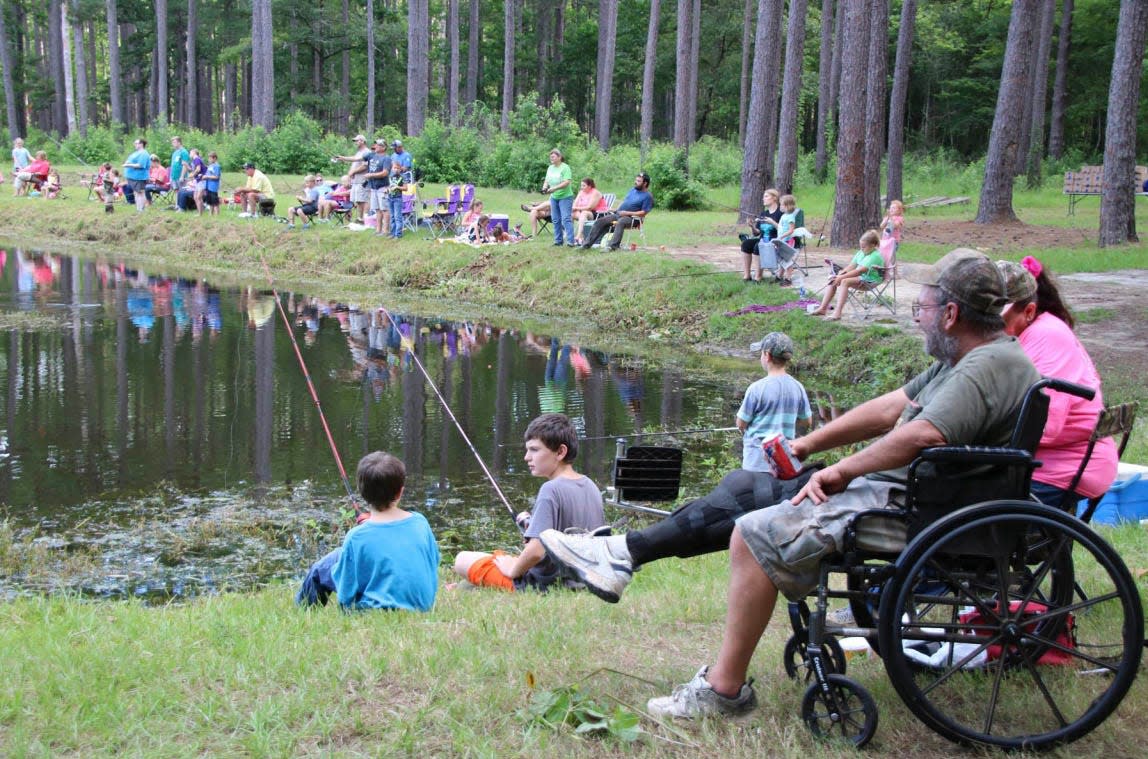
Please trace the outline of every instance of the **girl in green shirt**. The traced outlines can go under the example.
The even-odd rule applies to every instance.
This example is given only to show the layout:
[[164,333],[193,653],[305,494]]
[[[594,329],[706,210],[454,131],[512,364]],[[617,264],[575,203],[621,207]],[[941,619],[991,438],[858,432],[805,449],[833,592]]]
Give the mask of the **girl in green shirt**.
[[847,267],[829,278],[825,294],[818,309],[810,312],[814,316],[824,316],[828,313],[830,301],[836,296],[836,303],[833,316],[829,320],[840,320],[850,289],[861,289],[880,282],[883,277],[884,260],[878,250],[880,235],[874,228],[863,234],[859,242],[860,247]]

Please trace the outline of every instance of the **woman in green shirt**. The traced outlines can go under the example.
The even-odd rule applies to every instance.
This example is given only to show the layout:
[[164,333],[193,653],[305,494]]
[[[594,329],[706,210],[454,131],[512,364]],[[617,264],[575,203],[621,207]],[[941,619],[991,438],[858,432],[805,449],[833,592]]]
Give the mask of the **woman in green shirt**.
[[559,246],[565,244],[571,247],[575,246],[572,213],[574,194],[572,186],[572,173],[570,167],[564,162],[562,152],[556,148],[549,153],[550,162],[542,189],[543,193],[550,194],[551,216],[555,238],[554,245]]

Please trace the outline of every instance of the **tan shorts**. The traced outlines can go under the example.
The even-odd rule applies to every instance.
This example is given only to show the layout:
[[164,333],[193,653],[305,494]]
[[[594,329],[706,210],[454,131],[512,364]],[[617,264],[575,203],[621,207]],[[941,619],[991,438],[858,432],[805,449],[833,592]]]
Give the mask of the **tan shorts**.
[[350,201],[353,203],[363,203],[367,202],[369,195],[369,191],[365,184],[353,184],[350,193]]
[[[820,565],[827,557],[840,551],[846,529],[858,512],[870,509],[894,508],[902,501],[904,490],[902,485],[859,478],[853,481],[845,491],[816,506],[809,498],[796,505],[786,500],[773,507],[750,512],[736,520],[736,527],[755,558],[780,591],[793,601],[803,598],[818,585]],[[859,547],[866,550],[895,553],[903,549],[906,541],[904,523],[898,520],[865,519],[857,536]]]

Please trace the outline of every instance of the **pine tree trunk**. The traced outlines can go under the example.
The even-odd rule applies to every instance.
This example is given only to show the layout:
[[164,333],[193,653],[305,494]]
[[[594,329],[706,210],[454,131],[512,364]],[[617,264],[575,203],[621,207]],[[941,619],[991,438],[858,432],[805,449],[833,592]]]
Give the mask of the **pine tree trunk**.
[[888,149],[886,195],[889,200],[902,199],[904,195],[903,182],[904,136],[909,73],[917,6],[917,0],[904,0],[902,6],[892,88],[888,126]]
[[[155,91],[156,105],[155,119],[160,122],[169,122],[169,103],[168,38],[168,0],[155,0],[154,9],[156,16],[156,70],[155,75],[156,87]],[[270,34],[269,27],[266,33]]]
[[460,35],[459,31],[460,15],[459,0],[448,0],[447,38],[448,52],[448,64],[446,88],[447,98],[447,121],[452,126],[457,125],[459,112],[459,84],[461,76],[460,67]]
[[82,136],[86,136],[90,118],[88,95],[86,52],[84,47],[83,22],[79,17],[79,0],[71,0],[72,14],[72,24],[71,29],[74,65],[74,77],[73,81],[75,118],[78,131]]
[[1068,61],[1071,44],[1072,18],[1074,9],[1074,0],[1063,0],[1061,24],[1058,39],[1058,48],[1053,92],[1049,142],[1049,154],[1051,158],[1058,159],[1063,155],[1065,144],[1064,136],[1068,94],[1067,75]]
[[870,5],[868,0],[838,0],[842,10],[842,23],[839,27],[841,43],[841,70],[839,116],[837,147],[837,176],[831,234],[832,244],[836,246],[853,246],[867,227],[867,206],[865,198],[866,93],[870,37]]
[[502,102],[500,128],[504,133],[509,132],[510,114],[514,107],[514,88],[515,38],[516,0],[504,0],[504,49],[503,72]]
[[595,130],[598,143],[604,151],[609,148],[611,124],[611,111],[614,67],[616,48],[616,34],[618,5],[617,0],[599,0],[599,11],[598,26],[599,32],[596,76],[595,115]]
[[195,127],[202,127],[199,112],[198,71],[199,67],[197,58],[198,4],[197,0],[188,0],[185,61],[186,71],[186,83],[184,93],[184,99],[186,106],[186,124]]
[[464,98],[466,104],[470,110],[478,99],[479,63],[480,0],[470,0],[468,18],[468,42],[467,71]]
[[885,150],[885,129],[887,121],[886,106],[886,91],[888,48],[889,0],[870,0],[870,37],[868,80],[866,86],[865,189],[866,225],[874,228],[881,218],[880,175],[881,163]]
[[365,127],[365,136],[372,137],[375,129],[376,103],[376,22],[374,4],[374,0],[366,0],[366,13],[367,27],[366,34],[367,56],[367,95]]
[[[818,183],[824,182],[827,174],[828,152],[828,139],[830,126],[831,100],[832,59],[834,27],[833,23],[834,9],[834,0],[822,0],[820,21],[819,72],[816,146],[815,151],[815,178]],[[916,0],[905,0],[911,3]]]
[[1122,0],[1120,9],[1109,94],[1100,216],[1099,244],[1103,247],[1138,241],[1135,226],[1135,173],[1137,124],[1142,66],[1148,29],[1148,0]]
[[747,121],[744,159],[741,177],[741,193],[739,201],[739,222],[746,222],[760,211],[762,194],[772,180],[773,146],[770,137],[770,122],[776,123],[776,108],[775,87],[768,86],[769,81],[776,82],[776,70],[772,63],[774,57],[769,45],[780,33],[781,0],[758,0],[757,24],[755,38],[752,80],[759,85],[752,87]]
[[406,131],[409,136],[417,136],[421,134],[425,124],[430,72],[429,50],[430,25],[428,0],[408,0],[407,103],[407,127]]
[[842,48],[843,36],[842,29],[844,22],[844,10],[841,0],[837,0],[834,25],[835,33],[830,85],[829,129],[834,130],[837,124],[839,109],[840,83],[842,71]]
[[808,10],[807,0],[790,0],[785,62],[785,72],[782,86],[776,184],[783,194],[791,193],[797,165],[798,139],[798,99],[802,86],[806,18]]
[[66,3],[62,3],[57,7],[60,19],[60,42],[62,54],[65,97],[66,135],[74,134],[77,130],[75,107],[72,48],[72,31]]
[[108,35],[109,98],[110,102],[110,119],[113,124],[126,124],[127,120],[124,111],[121,86],[122,76],[120,61],[120,40],[117,4],[116,0],[106,0],[105,6]]
[[640,138],[642,162],[643,164],[649,144],[652,138],[656,57],[661,0],[651,0],[644,60],[641,108]]
[[699,76],[701,0],[694,0],[691,13],[690,52],[689,64],[690,68],[690,94],[687,117],[688,131],[688,145],[692,145],[697,140],[698,124],[698,98],[700,90]]
[[689,59],[691,50],[692,14],[693,4],[692,0],[677,0],[676,75],[674,94],[674,143],[678,148],[686,147],[689,143],[690,132],[689,115],[691,109],[690,100],[697,96],[690,75],[693,68]]
[[5,92],[6,122],[10,137],[13,139],[24,136],[26,132],[16,105],[16,97],[13,56],[8,34],[6,21],[2,12],[0,12],[0,68],[2,68],[2,82]]
[[251,75],[249,89],[251,96],[251,119],[253,124],[262,127],[269,133],[274,129],[276,121],[274,91],[274,69],[271,0],[252,0],[252,42]]
[[[741,67],[739,102],[738,145],[744,149],[749,96],[751,81],[751,57],[754,34],[754,13],[755,5],[753,0],[745,0],[743,24]],[[832,3],[832,0],[824,0],[824,2]]]
[[536,5],[535,31],[537,56],[537,65],[535,73],[538,94],[540,103],[549,104],[551,91],[550,73],[554,40],[553,28],[556,9],[552,3],[541,2]]
[[1027,163],[1027,186],[1031,189],[1038,189],[1042,183],[1042,160],[1044,153],[1044,132],[1049,63],[1056,5],[1056,0],[1042,0],[1041,19],[1036,47],[1034,83],[1032,95],[1032,116]]
[[48,72],[54,86],[55,96],[51,112],[51,128],[63,133],[67,133],[69,118],[64,70],[61,19],[62,0],[51,0],[49,11],[48,37],[45,51],[48,63]]
[[[337,118],[338,122],[337,131],[345,131],[350,125],[351,103],[351,54],[350,45],[344,36],[341,58],[340,101]],[[350,0],[341,0],[341,16],[345,35],[350,26]]]
[[1032,42],[1038,15],[1039,0],[1013,0],[1003,69],[986,159],[985,176],[975,223],[979,225],[1017,221],[1012,205],[1014,174],[1019,146],[1022,114],[1017,105],[1025,100]]

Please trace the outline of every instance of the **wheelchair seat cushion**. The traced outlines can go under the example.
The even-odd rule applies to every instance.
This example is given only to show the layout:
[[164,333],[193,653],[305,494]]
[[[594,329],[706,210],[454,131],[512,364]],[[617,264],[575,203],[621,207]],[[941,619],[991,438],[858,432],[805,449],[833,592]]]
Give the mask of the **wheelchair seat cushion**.
[[[797,504],[787,500],[774,507],[748,513],[737,520],[737,528],[750,551],[779,590],[791,600],[800,600],[817,586],[820,566],[826,558],[842,550],[845,533],[858,512],[874,509],[888,509],[892,512],[900,508],[905,488],[899,484],[860,478],[853,481],[845,491],[830,497],[826,502],[816,506],[809,498]],[[864,550],[883,553],[898,553],[904,548],[906,539],[905,522],[892,515],[889,519],[873,518],[864,520],[858,527],[858,547]]]

